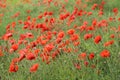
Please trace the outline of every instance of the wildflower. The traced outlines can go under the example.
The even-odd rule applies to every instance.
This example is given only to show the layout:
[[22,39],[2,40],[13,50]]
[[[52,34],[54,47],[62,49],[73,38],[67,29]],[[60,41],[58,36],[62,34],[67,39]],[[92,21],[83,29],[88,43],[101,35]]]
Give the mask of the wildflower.
[[89,58],[90,60],[94,59],[94,55],[95,57],[94,53],[91,53],[89,54]]
[[84,36],[84,40],[89,40],[87,39],[92,38],[92,34],[85,34]]
[[49,40],[44,40],[40,41],[41,46],[42,45],[45,45],[48,41]]
[[97,25],[97,20],[95,18],[92,22],[92,25],[93,27]]
[[27,20],[30,20],[31,18],[31,16],[27,16]]
[[96,10],[95,9],[98,5],[99,4],[95,4],[92,6],[92,10]]
[[111,33],[110,38],[114,38],[115,36],[116,35],[112,34]]
[[101,57],[105,58],[110,57],[110,52],[107,50],[103,50],[100,54]]
[[114,8],[113,11],[116,16],[118,13],[118,8]]
[[17,72],[18,70],[18,65],[17,65],[13,63],[11,63],[9,68],[9,72]]
[[104,43],[105,48],[106,47],[112,45],[114,42],[114,40],[110,40],[110,41]]
[[83,25],[77,28],[81,31],[81,32],[85,30],[86,30],[87,25],[86,27],[86,25]]
[[39,15],[38,18],[38,19],[42,19],[43,17],[43,15]]
[[31,42],[30,44],[32,48],[37,46],[37,43],[34,41],[35,42]]
[[37,63],[33,65],[30,67],[30,72],[36,72],[38,70],[39,64]]
[[11,50],[12,48],[14,52],[15,51],[18,49],[19,45],[17,44],[13,44],[11,47]]
[[77,41],[77,42],[72,43],[75,45],[73,46],[77,46],[81,43]]
[[65,34],[64,34],[63,30],[62,32],[59,32],[58,35],[59,38],[63,38]]
[[15,28],[16,24],[16,22],[12,22],[11,26],[12,24],[12,28]]
[[62,38],[57,38],[56,41],[57,45],[58,44],[62,41]]
[[43,16],[44,14],[44,17],[48,15],[48,12],[44,12]]
[[22,61],[25,57],[25,54],[20,54],[20,58],[19,56],[18,61]]
[[78,55],[79,59],[81,60],[85,60],[87,56],[87,54],[86,53],[82,53]]
[[48,52],[52,51],[54,47],[54,45],[53,44],[49,44],[45,46],[44,50]]
[[48,12],[48,15],[51,15],[49,16],[53,15],[53,12]]
[[14,35],[11,33],[7,33],[3,36],[3,40],[7,40]]
[[34,38],[34,35],[31,33],[26,33],[27,38]]
[[66,32],[70,35],[73,35],[75,31],[74,29],[70,29]]
[[96,29],[92,26],[89,27],[88,26],[86,30],[91,31]]
[[30,60],[35,60],[35,55],[32,53],[28,53],[26,56],[27,59]]
[[87,15],[88,16],[92,15],[92,12],[88,12]]
[[79,36],[76,34],[73,35],[69,38],[73,41],[75,41],[79,39]]
[[97,45],[101,40],[102,39],[100,35],[99,35],[95,37],[94,40],[94,41]]

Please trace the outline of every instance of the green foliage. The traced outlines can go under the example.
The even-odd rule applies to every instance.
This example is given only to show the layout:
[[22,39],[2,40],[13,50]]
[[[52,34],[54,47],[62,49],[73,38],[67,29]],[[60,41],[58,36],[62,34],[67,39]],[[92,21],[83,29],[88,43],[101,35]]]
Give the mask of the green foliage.
[[[114,34],[118,36],[118,34],[111,31],[108,32],[110,33],[103,32],[101,28],[96,32],[94,32],[95,34],[95,36],[100,34],[104,37],[101,39],[103,39],[101,43],[97,45],[93,43],[93,37],[91,40],[85,41],[83,38],[85,33],[81,33],[80,36],[81,45],[77,47],[75,47],[79,49],[78,53],[71,52],[71,53],[66,54],[61,51],[61,55],[58,56],[57,59],[56,59],[49,64],[43,63],[41,59],[38,59],[34,61],[30,61],[24,60],[19,64],[19,71],[15,73],[9,73],[8,71],[11,60],[15,57],[18,57],[18,55],[13,55],[17,53],[14,53],[10,55],[7,51],[4,51],[5,56],[1,57],[0,58],[0,78],[3,80],[119,80],[120,78],[120,69],[119,71],[120,66],[119,61],[120,63],[120,40],[116,38],[115,40],[115,44],[104,49],[109,49],[112,56],[110,58],[104,59],[99,57],[99,53],[105,48],[103,46],[102,48],[103,43],[109,40],[108,36],[109,36],[114,33]],[[4,13],[3,23],[0,26],[0,36],[2,36],[5,32],[5,28],[7,25],[8,24],[14,21],[16,21],[16,22],[21,19],[24,21],[24,19],[25,21],[27,16],[32,16],[32,18],[36,17],[41,13],[45,11],[54,11],[55,15],[54,16],[58,18],[59,16],[59,11],[58,11],[61,6],[56,7],[52,4],[49,6],[51,7],[46,9],[46,6],[43,5],[38,7],[36,6],[33,7],[33,6],[29,4],[25,4],[15,5],[16,3],[20,3],[16,0],[8,0],[8,3],[11,3],[12,7],[11,6],[7,7],[8,11],[9,12]],[[85,19],[91,26],[92,19],[97,17],[99,21],[105,19],[110,18],[108,17],[115,15],[110,11],[115,7],[116,7],[120,8],[119,1],[117,0],[113,0],[113,2],[107,2],[105,6],[105,9],[104,14],[102,17],[98,17],[97,12],[97,10],[93,11],[94,15],[89,16],[91,17],[86,16],[82,16],[84,22]],[[78,60],[78,54],[79,54],[84,51],[88,53],[88,54],[93,51],[95,51],[96,58],[92,61],[88,60],[89,64],[89,67],[85,67],[84,64],[84,62]],[[40,65],[38,71],[35,73],[30,73],[29,71],[29,67],[34,63],[40,63]],[[74,24],[76,24],[80,26],[83,22],[77,21],[80,19],[76,19],[70,26],[71,27],[65,27],[64,29],[66,33],[68,29],[74,26]],[[74,8],[73,8],[72,4],[74,4],[73,1],[74,0],[69,0],[71,1],[67,4],[66,5],[67,10],[70,12],[72,12]],[[17,27],[16,30],[18,31],[18,35],[14,35],[15,39],[18,39],[19,33],[24,33],[24,32],[20,27],[24,26],[22,25],[18,26],[15,27]],[[90,11],[90,7],[95,3],[96,3],[100,4],[101,0],[94,0],[90,3],[87,4],[89,5],[87,9],[88,10]],[[76,63],[82,63],[81,68],[80,70],[76,69],[73,63],[75,62]],[[14,13],[19,12],[20,12],[21,14],[20,16],[14,19],[10,18]],[[116,26],[120,25],[117,21],[117,24],[113,22],[114,23],[110,23],[110,27],[114,26],[118,27]],[[6,47],[4,46],[8,44],[1,40],[0,43],[0,45]],[[96,68],[91,68],[90,65],[95,64],[93,63],[97,63]],[[29,8],[32,12],[30,14],[26,14],[26,10],[29,10]],[[60,29],[62,25],[63,26],[62,28],[66,25],[64,24],[60,24]],[[119,13],[117,17],[116,15],[116,19],[118,18],[120,14]],[[37,23],[44,21],[45,20],[41,20]],[[34,32],[34,34],[36,34],[37,35],[39,33]],[[37,0],[35,0],[36,2],[32,1],[36,4]],[[70,47],[73,47],[73,45],[70,45]],[[100,70],[100,74],[97,73],[99,73],[98,71]],[[99,62],[96,61],[98,60]],[[13,6],[14,4],[14,8]]]

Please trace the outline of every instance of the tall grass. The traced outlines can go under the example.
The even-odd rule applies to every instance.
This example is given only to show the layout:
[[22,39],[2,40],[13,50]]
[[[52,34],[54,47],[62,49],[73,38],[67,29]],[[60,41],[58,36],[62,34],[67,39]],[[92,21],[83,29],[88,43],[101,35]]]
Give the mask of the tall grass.
[[[96,31],[98,32],[89,32],[91,33],[95,33],[94,36],[100,35],[98,34],[102,35],[102,41],[101,43],[97,45],[93,43],[94,37],[90,40],[86,41],[83,39],[84,35],[87,32],[79,33],[78,29],[77,31],[76,29],[76,34],[79,34],[80,39],[80,45],[76,47],[74,47],[72,43],[67,47],[74,49],[74,48],[78,49],[78,53],[73,52],[67,53],[63,52],[63,50],[60,51],[60,55],[55,59],[50,62],[52,63],[48,64],[44,63],[41,58],[37,58],[36,60],[31,61],[25,60],[18,63],[19,67],[19,68],[18,72],[14,73],[10,73],[8,70],[12,59],[20,56],[16,54],[19,52],[15,52],[11,54],[3,49],[4,55],[4,56],[0,58],[0,78],[3,80],[119,80],[120,78],[120,69],[119,71],[120,65],[119,63],[120,59],[120,41],[119,37],[115,38],[115,42],[112,46],[105,48],[102,46],[104,41],[105,42],[107,41],[111,38],[108,37],[112,34],[114,34],[117,36],[119,35],[113,31],[108,30],[108,33],[104,32],[103,32],[102,28],[101,28]],[[41,4],[41,6],[34,6],[30,4],[23,4],[19,1],[15,0],[7,0],[10,5],[5,10],[9,10],[4,13],[3,21],[1,25],[0,26],[0,36],[1,36],[6,33],[5,32],[5,27],[15,21],[16,23],[19,19],[25,21],[27,17],[27,16],[31,16],[33,18],[37,17],[40,13],[44,13],[46,9],[46,11],[52,11],[54,12],[54,16],[57,20],[59,17],[59,9],[61,9],[61,6],[56,7],[52,4],[48,7],[46,7],[46,5]],[[57,29],[63,29],[66,34],[67,30],[73,28],[74,24],[75,25],[81,26],[85,20],[86,21],[91,25],[92,21],[95,17],[99,21],[104,19],[107,20],[110,16],[114,16],[113,12],[112,14],[112,10],[115,6],[116,7],[120,8],[118,0],[114,0],[111,2],[107,1],[104,9],[104,14],[102,17],[98,17],[97,12],[98,10],[93,11],[93,16],[92,14],[89,18],[88,16],[84,16],[80,17],[83,21],[79,22],[79,16],[69,27],[66,25],[66,21],[58,25],[57,23],[55,26],[60,28]],[[84,61],[82,61],[78,60],[78,55],[83,52],[85,52],[89,54],[94,51],[95,55],[95,59],[91,61],[87,58],[87,60],[89,63],[89,67],[85,67],[84,65]],[[20,27],[23,27],[23,23],[22,25],[17,25],[15,29],[18,33],[14,34],[15,39],[17,40],[20,34],[22,34],[26,32],[32,32],[32,31],[28,30],[24,30]],[[107,49],[111,52],[111,57],[109,58],[100,58],[99,54],[103,49]],[[64,3],[67,9],[71,14],[74,9],[73,5],[76,3],[72,0],[71,0],[67,3]],[[34,63],[39,63],[39,67],[37,72],[33,73],[29,73],[29,67]],[[101,0],[92,0],[94,1],[86,4],[88,4],[87,8],[84,8],[88,11],[91,11],[91,6],[95,3],[100,4]],[[6,47],[10,48],[10,47],[9,43],[2,40],[0,40],[0,45],[4,48]],[[118,27],[120,25],[119,22],[111,22],[109,26],[109,28],[114,26]],[[81,65],[80,64],[81,69],[76,69],[73,63],[80,63]],[[11,18],[16,12],[20,12],[20,16],[16,18]],[[37,31],[33,31],[33,33],[36,36],[34,37],[39,36],[39,34]],[[41,19],[43,20],[38,20],[38,23],[44,22],[45,19]],[[30,9],[32,13],[27,14],[26,11]],[[37,0],[33,0],[31,1],[35,3],[33,4],[36,4]],[[65,39],[65,40],[70,39],[68,35]],[[20,50],[24,48],[24,46],[20,46]],[[35,39],[36,38],[32,39],[27,41],[34,41]],[[117,17],[116,15],[116,19],[119,18],[119,13]],[[41,48],[43,47],[39,46],[37,47]],[[43,34],[41,33],[40,33],[41,36]],[[18,4],[20,5],[16,5],[16,3]]]

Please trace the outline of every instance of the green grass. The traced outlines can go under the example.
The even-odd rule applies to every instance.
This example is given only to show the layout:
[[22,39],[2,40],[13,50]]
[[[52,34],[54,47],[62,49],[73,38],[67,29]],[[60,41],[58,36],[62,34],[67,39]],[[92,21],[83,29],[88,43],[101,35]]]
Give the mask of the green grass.
[[[108,37],[112,34],[115,34],[117,37],[119,33],[115,33],[114,31],[103,32],[102,28],[101,28],[96,31],[98,32],[88,32],[91,33],[95,33],[94,36],[99,35],[99,34],[102,35],[102,41],[101,43],[97,45],[93,43],[93,38],[87,41],[84,40],[83,37],[86,32],[80,33],[79,30],[76,30],[76,33],[79,34],[80,38],[81,39],[79,39],[81,43],[79,46],[75,47],[74,47],[71,43],[69,47],[78,49],[79,50],[77,53],[73,52],[69,53],[64,53],[66,52],[61,51],[61,54],[54,60],[52,60],[50,64],[45,64],[47,63],[42,62],[42,59],[38,57],[37,59],[33,61],[23,60],[22,62],[18,63],[19,67],[19,68],[18,72],[14,73],[10,73],[8,72],[10,63],[12,59],[19,56],[17,51],[12,54],[8,54],[10,53],[6,51],[2,51],[4,52],[4,56],[2,57],[0,57],[0,76],[2,80],[119,80],[120,78],[120,69],[119,71],[120,65],[119,63],[120,59],[120,40],[118,37],[114,39],[115,43],[112,45],[106,48],[102,46],[104,42],[105,42],[111,39]],[[61,6],[60,4],[58,7],[55,7],[52,3],[48,9],[43,3],[41,6],[34,6],[34,7],[30,4],[24,4],[20,3],[19,5],[14,5],[18,2],[17,0],[13,0],[12,2],[9,0],[7,1],[11,4],[10,6],[9,4],[4,13],[4,15],[2,24],[0,26],[0,35],[1,37],[4,33],[5,35],[5,27],[9,24],[10,24],[14,21],[18,24],[17,20],[21,20],[25,21],[27,17],[27,16],[31,16],[33,18],[37,17],[40,13],[44,13],[46,11],[52,11],[54,12],[54,16],[57,20],[59,17],[59,8],[60,10]],[[105,8],[104,15],[101,17],[98,16],[98,10],[92,11],[93,13],[93,15],[89,16],[82,16],[83,21],[80,22],[79,19],[81,17],[77,17],[73,23],[72,23],[69,28],[66,24],[67,21],[64,21],[63,24],[56,24],[55,26],[59,27],[65,31],[66,34],[67,30],[73,28],[73,27],[75,24],[79,26],[81,26],[85,20],[86,22],[87,20],[89,27],[92,23],[92,19],[97,18],[98,22],[99,21],[106,19],[106,21],[109,17],[113,16],[114,18],[114,14],[110,11],[115,7],[116,7],[120,8],[118,0],[114,0],[113,2],[107,2],[107,5],[106,3]],[[78,60],[78,55],[83,52],[87,52],[85,53],[89,54],[92,52],[96,53],[95,54],[95,59],[92,61],[91,62],[88,58],[87,60],[89,63],[89,67],[85,67],[84,65],[84,61],[82,61]],[[17,41],[21,33],[32,32],[35,36],[39,36],[37,31],[32,30],[34,31],[26,30],[22,30],[23,24],[19,25],[16,25],[15,31],[19,32],[15,34],[14,35],[14,39]],[[99,54],[103,49],[108,49],[110,52],[112,57],[104,59],[99,56]],[[36,73],[30,73],[29,70],[30,66],[35,63],[39,63],[40,64],[38,69]],[[67,11],[72,12],[74,8],[73,7],[74,2],[75,1],[71,0],[66,4]],[[109,24],[109,28],[114,26],[117,27],[120,25],[119,22],[110,22]],[[77,70],[74,66],[73,63],[81,63],[81,70]],[[10,47],[10,44],[7,46],[7,42],[0,40],[0,46]],[[12,19],[11,16],[17,12],[20,12],[20,16]],[[90,5],[91,7],[95,2],[91,3],[88,3],[89,6],[84,10],[91,11]],[[90,67],[93,64],[97,64],[95,69],[94,67],[94,69]],[[31,11],[31,13],[29,14],[25,13],[27,12],[25,11],[30,9]],[[43,20],[38,20],[38,23],[43,22],[45,21]],[[69,36],[66,36],[64,40],[70,39],[69,38]],[[119,18],[120,14],[117,14],[119,15],[115,16],[116,19]],[[23,49],[24,47],[25,46],[20,46],[20,49]],[[97,71],[100,70],[100,74],[97,74]],[[34,41],[35,39],[36,38],[29,40],[30,41]],[[55,30],[59,31],[56,27]],[[37,47],[41,48],[43,47],[39,46]],[[3,14],[2,9],[0,12],[2,12]],[[36,0],[35,0],[36,2],[38,1]],[[41,53],[40,51],[39,55]],[[35,4],[34,0],[33,1]],[[43,34],[42,32],[41,35]]]

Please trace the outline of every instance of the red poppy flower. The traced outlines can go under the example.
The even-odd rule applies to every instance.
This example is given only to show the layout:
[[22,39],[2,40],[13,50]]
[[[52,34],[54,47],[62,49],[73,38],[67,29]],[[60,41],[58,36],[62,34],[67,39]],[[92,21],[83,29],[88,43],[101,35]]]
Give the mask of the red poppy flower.
[[31,18],[31,16],[27,16],[27,20],[30,20]]
[[7,40],[14,35],[11,33],[6,33],[2,38],[4,39],[2,40]]
[[85,60],[87,56],[87,54],[86,53],[82,53],[78,55],[78,58],[81,60]]
[[97,20],[95,18],[92,22],[92,25],[93,27],[97,25]]
[[77,28],[81,31],[81,32],[85,30],[86,30],[87,25],[86,27],[86,25],[83,25]]
[[84,40],[86,40],[90,38],[92,38],[92,34],[85,34],[84,36]]
[[79,39],[79,36],[76,34],[74,34],[69,38],[73,41],[75,41]]
[[73,46],[77,46],[81,43],[77,41],[77,42],[72,43],[75,45]]
[[40,43],[41,45],[45,45],[48,41],[49,40],[41,40]]
[[111,33],[110,38],[114,38],[115,36],[116,35],[112,34]]
[[49,16],[53,15],[53,12],[48,12],[48,15],[51,15]]
[[26,33],[27,38],[34,38],[34,35],[31,33]]
[[94,10],[98,5],[99,4],[95,4],[92,6],[92,10]]
[[91,53],[89,54],[89,58],[90,60],[94,59],[94,55],[95,57],[94,53]]
[[15,28],[16,24],[16,22],[12,22],[12,25],[11,23],[12,28]]
[[105,43],[104,44],[105,47],[112,45],[114,42],[114,40],[111,40]]
[[95,37],[94,40],[94,41],[97,45],[101,40],[102,39],[100,35],[99,35]]
[[25,57],[25,54],[20,54],[20,58],[19,56],[18,61],[22,61]]
[[30,67],[30,72],[36,72],[38,70],[39,64],[37,63],[33,65]]
[[74,34],[75,30],[74,29],[70,29],[66,32],[70,35]]
[[18,70],[18,65],[17,65],[13,63],[11,63],[9,68],[9,72],[17,72]]
[[64,33],[63,31],[62,31],[58,33],[58,37],[61,38],[63,38],[65,34]]
[[56,41],[57,45],[58,44],[62,41],[62,38],[57,38]]
[[19,45],[17,44],[13,44],[11,47],[11,50],[12,48],[14,52],[15,51],[18,49]]
[[100,54],[101,57],[105,58],[110,57],[110,52],[107,50],[103,50]]
[[88,16],[92,15],[92,12],[88,12],[87,15]]
[[118,8],[114,8],[113,11],[116,16],[118,13]]
[[32,53],[28,53],[26,56],[27,59],[30,60],[35,60],[35,55]]
[[49,52],[53,50],[54,46],[53,44],[49,44],[44,47],[44,51],[45,51]]
[[40,14],[38,17],[38,19],[42,19],[43,17],[44,16]]

